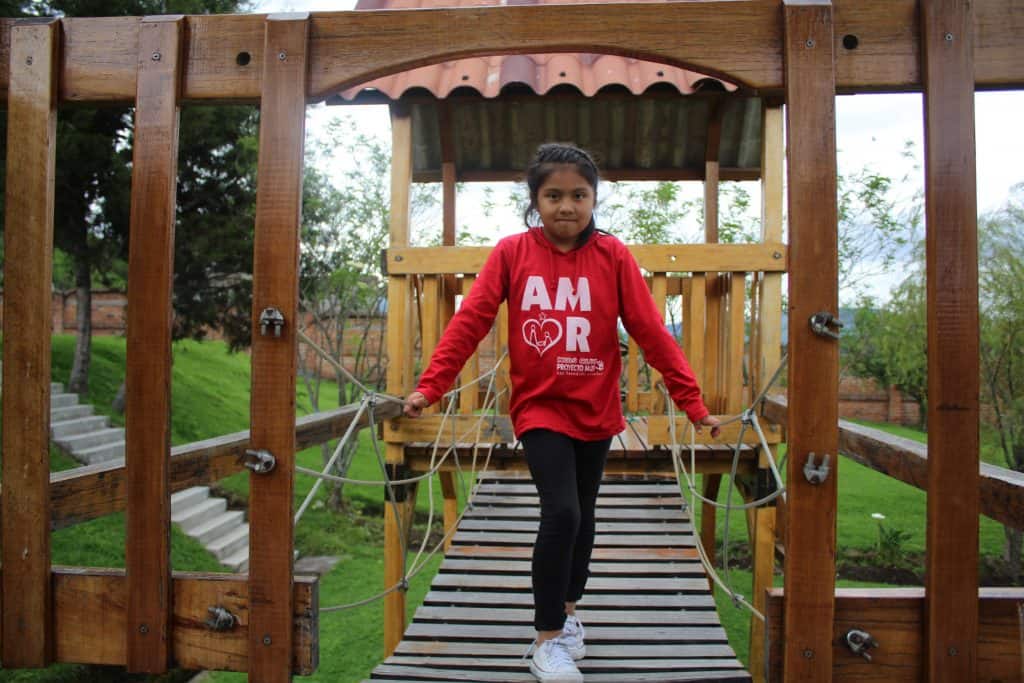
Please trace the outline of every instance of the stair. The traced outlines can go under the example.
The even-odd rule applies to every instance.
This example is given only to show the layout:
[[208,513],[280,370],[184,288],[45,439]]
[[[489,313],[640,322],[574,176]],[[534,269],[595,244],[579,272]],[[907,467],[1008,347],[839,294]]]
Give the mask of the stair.
[[[228,510],[226,499],[211,496],[209,487],[201,486],[186,489],[172,495],[172,520],[187,534],[201,543],[225,566],[235,572],[245,571],[248,566],[248,548],[249,526],[242,511]],[[52,442],[74,459],[86,465],[90,465],[125,459],[125,429],[111,427],[106,416],[96,416],[91,405],[80,403],[77,394],[65,393],[62,383],[51,383],[51,413],[50,436]]]

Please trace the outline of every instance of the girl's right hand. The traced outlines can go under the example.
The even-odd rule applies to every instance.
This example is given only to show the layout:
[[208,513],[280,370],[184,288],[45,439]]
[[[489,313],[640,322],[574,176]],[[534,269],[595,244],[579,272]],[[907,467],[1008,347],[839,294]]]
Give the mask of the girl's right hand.
[[429,403],[423,394],[415,390],[405,398],[403,409],[404,415],[411,418],[419,417],[422,413],[423,409],[427,407]]

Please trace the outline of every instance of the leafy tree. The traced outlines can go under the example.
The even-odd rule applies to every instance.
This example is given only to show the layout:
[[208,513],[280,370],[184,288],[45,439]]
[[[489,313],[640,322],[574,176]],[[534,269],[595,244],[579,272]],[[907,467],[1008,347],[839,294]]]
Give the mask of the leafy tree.
[[[1024,471],[1024,251],[1020,248],[1024,241],[1024,183],[1015,187],[1010,199],[1001,209],[982,217],[979,223],[979,256],[981,380],[982,400],[991,411],[991,419],[1006,466],[1019,472]],[[1020,578],[1022,559],[1022,531],[1006,527],[1006,559],[1016,578]]]

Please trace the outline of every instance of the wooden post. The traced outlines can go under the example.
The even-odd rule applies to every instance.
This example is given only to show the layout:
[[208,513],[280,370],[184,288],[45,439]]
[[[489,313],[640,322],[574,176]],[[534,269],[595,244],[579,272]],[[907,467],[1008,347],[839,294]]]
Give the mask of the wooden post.
[[921,34],[923,47],[928,355],[928,502],[926,593],[927,645],[926,669],[929,681],[960,681],[977,679],[978,601],[979,429],[979,318],[973,39],[975,28],[971,3],[964,0],[927,0],[921,4]]
[[[781,106],[767,105],[762,114],[762,242],[782,242],[783,197],[783,119]],[[761,273],[759,281],[757,321],[757,346],[753,354],[757,368],[758,382],[751,384],[751,395],[757,395],[778,367],[781,357],[781,289],[782,273]],[[777,515],[775,507],[762,507],[755,511],[754,520],[752,605],[761,613],[765,613],[766,591],[773,587]],[[755,683],[765,681],[765,623],[759,619],[750,617],[749,668]]]
[[[448,470],[437,473],[441,482],[444,505],[443,510],[443,516],[444,530],[445,534],[451,533],[455,526],[458,515],[458,507],[457,492],[455,484],[455,472]],[[447,552],[451,546],[452,540],[451,535],[445,541],[443,551]]]
[[[813,334],[808,321],[818,311],[837,313],[838,297],[834,42],[831,4],[826,0],[786,0],[784,7],[784,46],[789,180],[790,270],[789,390],[790,400],[785,594],[786,598],[784,667],[786,681],[827,681],[832,675],[832,629],[834,610],[835,536],[838,463],[838,341]],[[812,453],[817,465],[828,454],[830,471],[823,483],[811,484],[803,475],[803,466]]]
[[[394,590],[384,598],[384,643],[385,657],[390,656],[401,641],[405,628],[406,591],[405,578],[405,558],[415,506],[417,487],[414,483],[393,486],[395,501],[385,499],[385,547],[384,580],[386,589],[400,584],[400,589]],[[404,466],[388,464],[388,470],[390,479],[404,479],[410,472]],[[399,599],[393,599],[396,595]]]
[[[390,247],[409,246],[410,198],[412,178],[412,130],[411,113],[405,105],[396,104],[391,106],[392,146],[390,236]],[[403,396],[411,389],[412,371],[412,345],[409,341],[409,283],[405,275],[390,275],[389,279],[388,296],[387,347],[388,351],[387,392],[393,395]],[[391,505],[386,505],[384,523],[385,544],[384,563],[384,587],[389,587],[402,578],[404,562],[401,551],[401,524]],[[405,629],[406,600],[404,591],[393,591],[384,597],[384,642],[385,656],[389,656],[400,641]],[[404,460],[404,443],[390,441],[386,446],[386,459],[389,464],[399,466]],[[401,470],[397,467],[388,470]]]
[[172,591],[170,552],[170,491],[169,487],[172,307],[181,52],[184,22],[183,16],[147,17],[140,23],[137,90],[135,114],[131,201],[127,339],[126,401],[126,574],[128,583],[127,628],[127,669],[134,672],[163,673],[170,663]]
[[[714,505],[707,503],[702,503],[701,516],[701,542],[705,549],[708,562],[713,565],[716,557],[716,533],[717,509]],[[722,475],[705,473],[702,477],[702,495],[711,500],[717,500],[719,494]],[[710,591],[714,592],[714,582],[709,575],[709,581]]]
[[51,306],[57,85],[59,68],[60,21],[52,19],[19,21],[11,29],[5,224],[3,385],[2,534],[2,651],[0,657],[5,668],[44,667],[52,660],[52,591],[50,575],[49,448],[51,349]]
[[[705,352],[704,392],[708,398],[708,407],[713,414],[723,412],[726,367],[722,351],[723,303],[722,279],[718,273],[709,273],[706,279],[705,288],[706,301]],[[705,156],[704,201],[705,242],[710,244],[719,242],[719,211],[720,177],[719,154],[723,108],[716,100],[710,106]]]
[[[256,206],[253,296],[251,443],[253,450],[268,450],[277,460],[273,471],[250,475],[250,550],[249,681],[290,681],[292,642],[293,527],[292,522],[295,440],[295,390],[297,355],[298,269],[304,147],[305,101],[309,21],[306,13],[271,15],[266,18],[259,141],[258,186]],[[260,313],[271,307],[280,311],[284,319],[283,328],[260,330]]]

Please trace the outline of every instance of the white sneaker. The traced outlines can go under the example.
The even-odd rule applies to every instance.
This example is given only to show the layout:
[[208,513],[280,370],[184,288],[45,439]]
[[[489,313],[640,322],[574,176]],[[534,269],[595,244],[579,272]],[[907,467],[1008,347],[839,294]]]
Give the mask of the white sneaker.
[[565,620],[561,637],[566,642],[566,646],[573,660],[579,660],[585,658],[586,650],[584,641],[585,633],[584,628],[580,620],[574,615],[567,615]]
[[534,650],[530,665],[530,672],[542,683],[583,683],[583,677],[576,666],[568,650],[565,636],[563,635],[544,642]]

